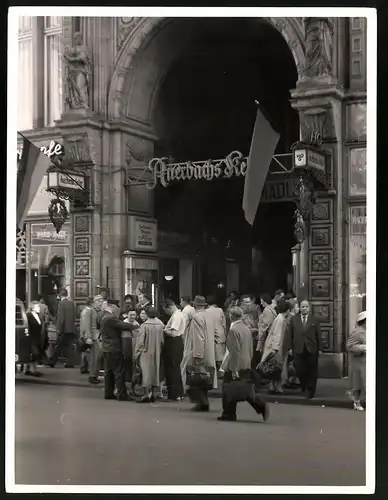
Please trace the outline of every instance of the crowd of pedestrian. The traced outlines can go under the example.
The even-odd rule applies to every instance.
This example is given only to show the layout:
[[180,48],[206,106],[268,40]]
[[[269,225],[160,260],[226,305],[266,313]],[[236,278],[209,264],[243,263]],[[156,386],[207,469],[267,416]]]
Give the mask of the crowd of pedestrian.
[[[319,321],[312,314],[309,302],[304,300],[299,303],[297,298],[278,289],[273,296],[263,292],[258,298],[231,292],[222,308],[218,306],[216,296],[182,297],[179,303],[170,298],[162,306],[160,315],[146,295],[141,293],[137,299],[127,294],[122,310],[118,301],[107,299],[100,295],[88,300],[80,315],[80,334],[77,340],[75,325],[75,308],[64,289],[59,292],[60,299],[56,322],[57,340],[50,358],[46,356],[48,315],[43,301],[31,303],[28,315],[31,337],[36,340],[31,363],[27,367],[27,374],[37,374],[36,364],[43,361],[54,368],[61,353],[66,359],[65,367],[73,367],[71,348],[76,340],[82,353],[81,373],[87,374],[90,384],[100,384],[99,375],[103,368],[105,376],[105,399],[132,400],[142,403],[149,403],[161,398],[167,401],[179,401],[187,397],[194,403],[193,411],[209,412],[208,391],[216,388],[222,378],[222,396],[223,412],[219,420],[236,420],[236,403],[246,400],[265,421],[268,417],[268,407],[259,392],[262,385],[269,385],[269,393],[282,394],[285,388],[300,388],[307,398],[314,398],[317,384],[319,354],[323,350]],[[355,410],[363,411],[360,399],[365,389],[365,335],[366,311],[357,317],[357,327],[349,336],[347,347],[350,354],[350,376]]]

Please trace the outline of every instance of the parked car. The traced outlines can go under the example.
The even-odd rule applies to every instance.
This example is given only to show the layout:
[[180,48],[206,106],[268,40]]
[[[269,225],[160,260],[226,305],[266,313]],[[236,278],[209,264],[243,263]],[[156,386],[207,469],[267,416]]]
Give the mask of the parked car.
[[16,298],[15,311],[15,363],[26,364],[30,362],[31,355],[30,354],[30,343],[28,325],[28,321],[26,311],[24,305],[22,301]]

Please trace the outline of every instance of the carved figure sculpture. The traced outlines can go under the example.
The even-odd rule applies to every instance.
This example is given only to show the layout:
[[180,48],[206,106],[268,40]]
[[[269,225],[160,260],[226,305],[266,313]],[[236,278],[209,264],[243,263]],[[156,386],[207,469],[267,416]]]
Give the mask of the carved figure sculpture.
[[69,95],[67,101],[71,109],[80,108],[89,108],[90,89],[91,69],[91,59],[87,48],[82,42],[82,33],[76,32],[73,37],[74,45],[69,53],[63,54],[68,66],[68,74],[67,79],[69,91]]
[[330,75],[332,74],[332,55],[333,33],[333,21],[329,18],[313,18],[309,17],[304,19],[306,36],[306,61],[305,76],[310,77],[316,77]]

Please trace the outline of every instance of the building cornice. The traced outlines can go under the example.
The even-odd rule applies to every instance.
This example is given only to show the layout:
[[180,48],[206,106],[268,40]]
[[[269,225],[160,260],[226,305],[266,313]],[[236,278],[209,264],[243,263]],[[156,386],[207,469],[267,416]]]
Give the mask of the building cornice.
[[309,88],[298,88],[291,91],[291,99],[301,101],[311,99],[322,98],[324,99],[329,97],[334,98],[339,100],[343,100],[345,96],[345,89],[341,86],[335,84],[333,85],[318,86]]
[[[20,131],[20,133],[34,144],[41,142],[46,142],[54,139],[58,143],[61,138],[61,134],[59,128],[55,127],[46,127],[42,129],[33,129]],[[17,142],[20,144],[22,143],[22,137],[18,134]]]

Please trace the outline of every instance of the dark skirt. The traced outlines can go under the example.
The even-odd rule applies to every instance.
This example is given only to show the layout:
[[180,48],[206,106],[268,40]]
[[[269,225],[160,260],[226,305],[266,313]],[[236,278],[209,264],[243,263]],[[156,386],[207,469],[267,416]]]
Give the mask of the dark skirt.
[[131,338],[123,338],[122,341],[123,355],[124,359],[125,381],[127,382],[131,382],[132,380],[133,366],[133,339]]

